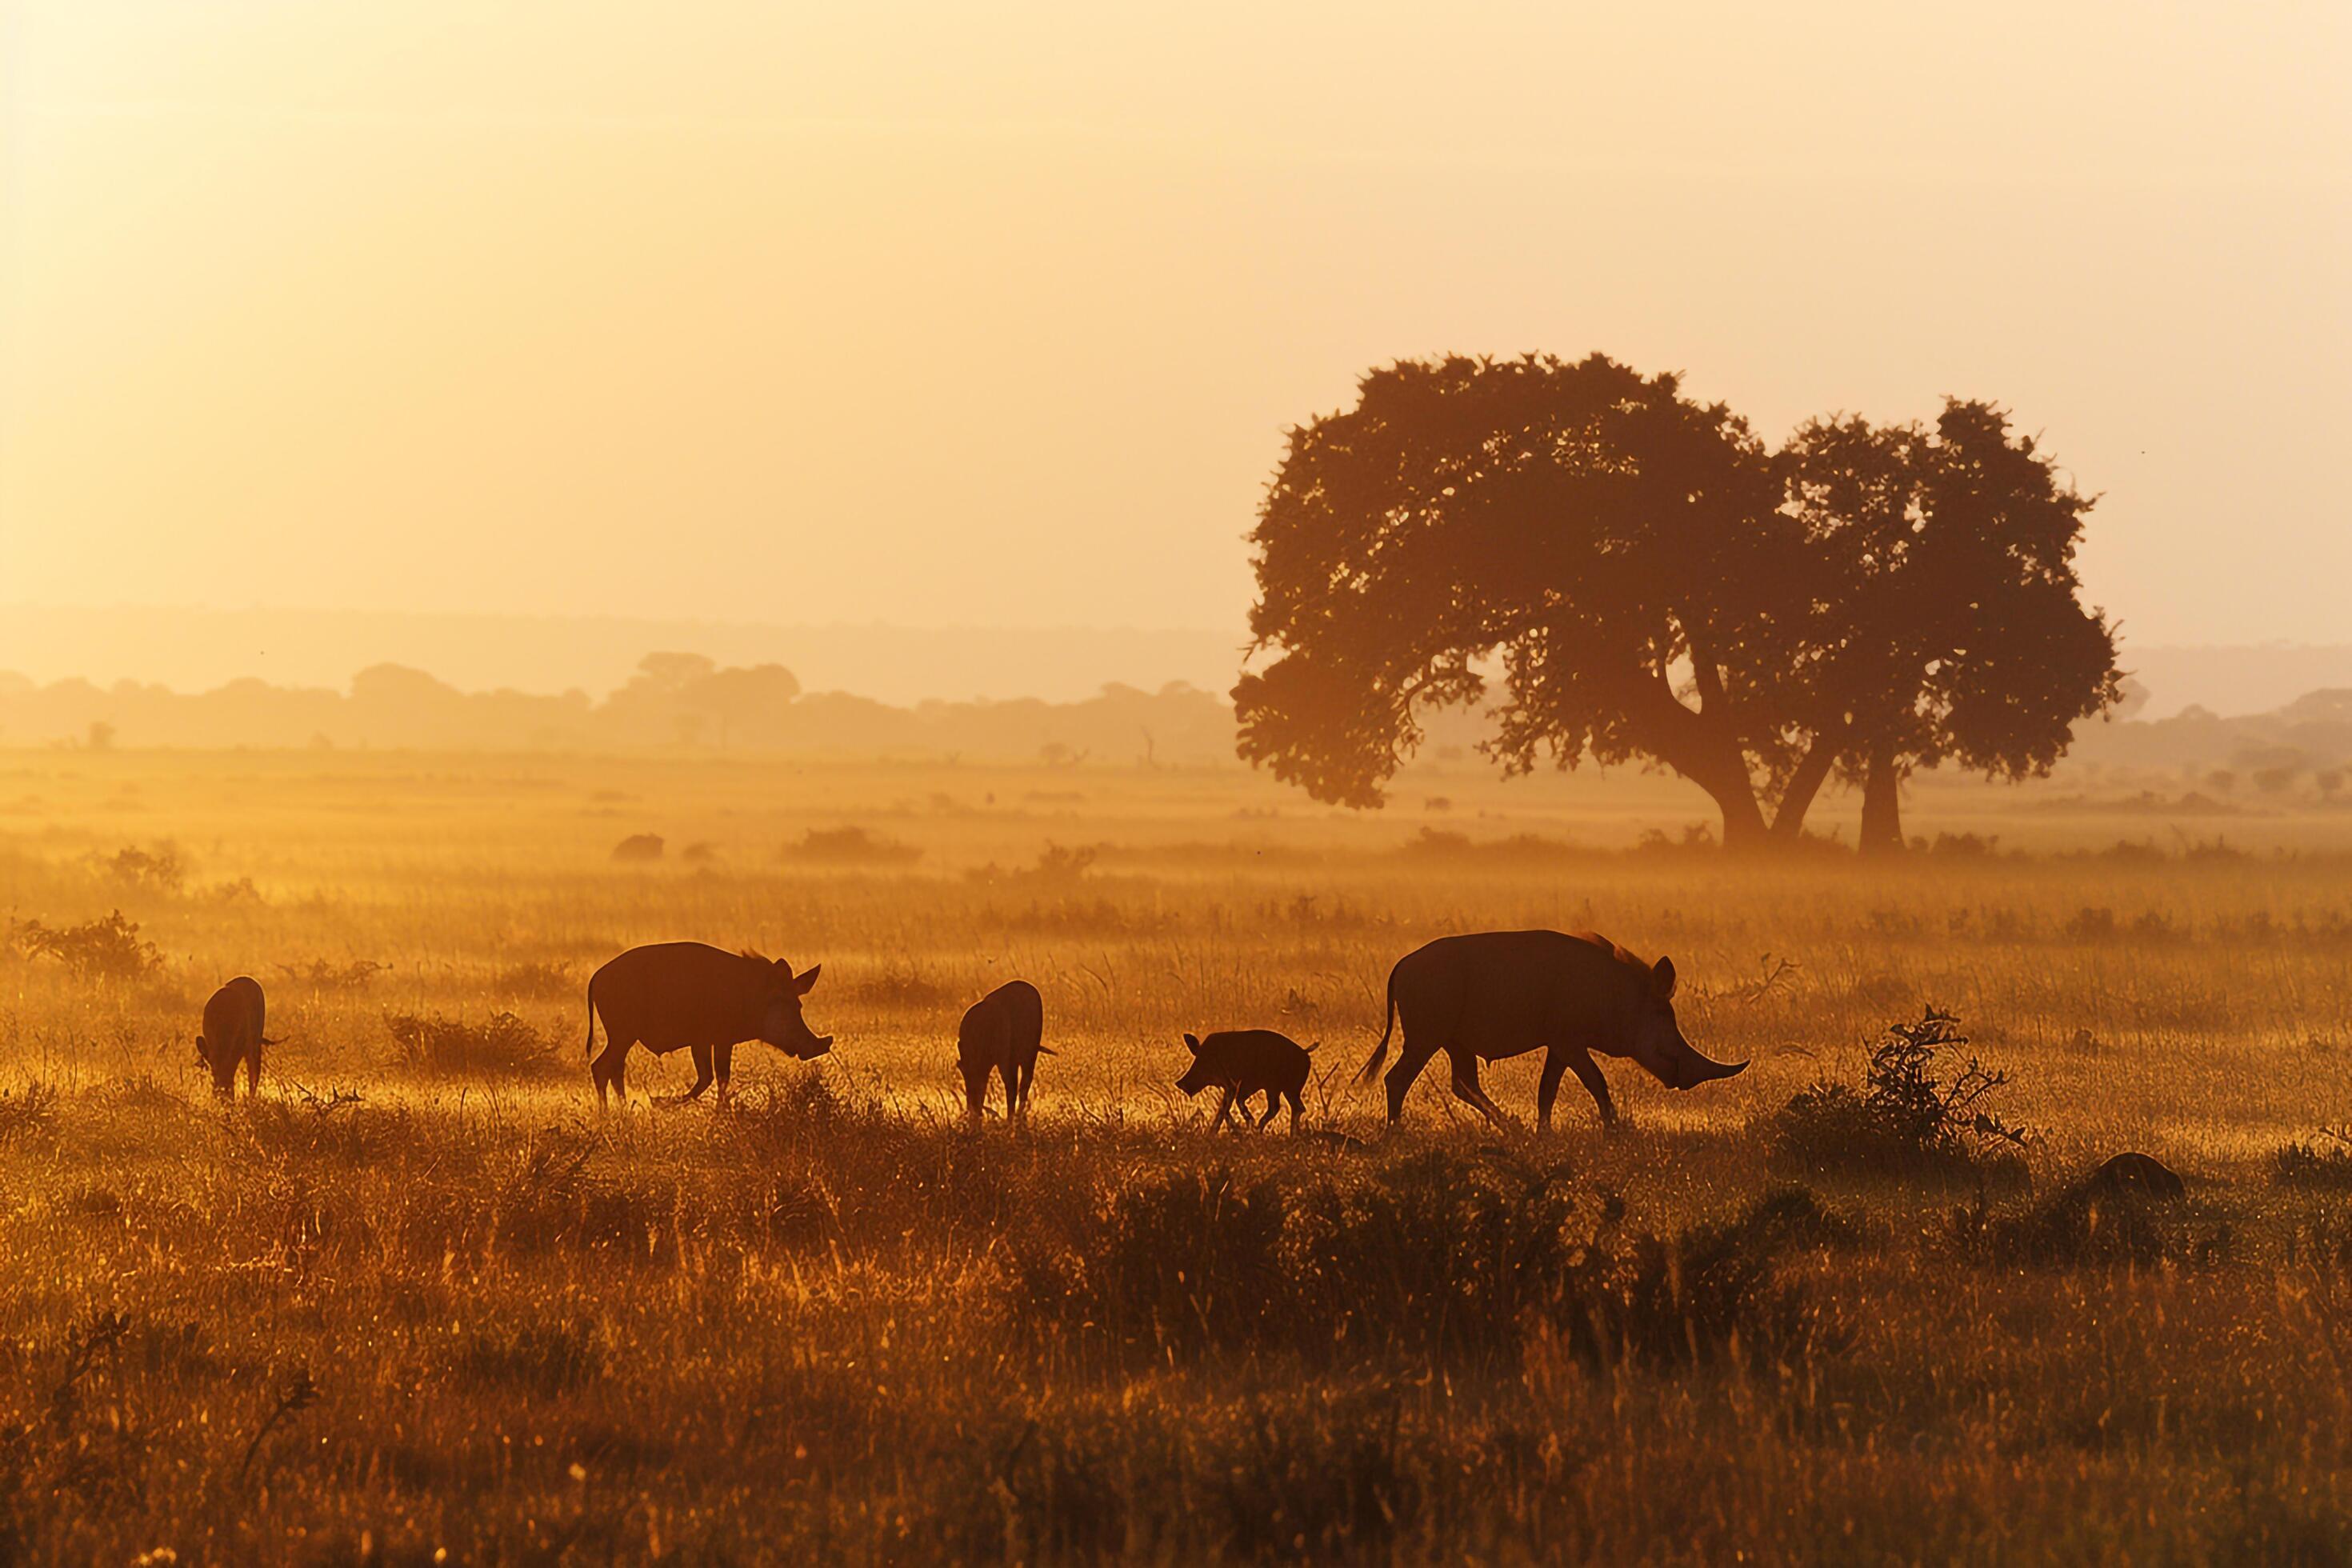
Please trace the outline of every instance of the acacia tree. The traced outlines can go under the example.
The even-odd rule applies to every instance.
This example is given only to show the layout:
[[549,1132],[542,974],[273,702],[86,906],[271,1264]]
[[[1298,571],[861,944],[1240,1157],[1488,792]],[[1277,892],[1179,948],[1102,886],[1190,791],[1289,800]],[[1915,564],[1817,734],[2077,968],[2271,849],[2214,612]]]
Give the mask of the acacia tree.
[[1242,754],[1325,801],[1368,806],[1423,737],[1418,712],[1486,696],[1486,669],[1499,668],[1505,689],[1493,750],[1508,770],[1642,759],[1688,777],[1717,802],[1727,846],[1794,838],[1824,782],[1839,772],[1864,784],[1865,846],[1900,845],[1899,782],[1912,769],[1947,760],[2011,776],[2047,770],[2076,721],[2116,698],[2113,627],[2079,604],[2073,555],[2089,504],[1990,405],[1952,402],[1933,431],[1847,420],[1811,424],[1774,456],[1726,408],[1684,399],[1674,376],[1646,377],[1598,354],[1575,364],[1543,356],[1399,363],[1363,378],[1357,405],[1295,428],[1254,531],[1260,598],[1252,612],[1253,650],[1277,656],[1234,688]]
[[1543,356],[1397,363],[1363,378],[1357,405],[1295,428],[1253,534],[1261,596],[1251,614],[1255,649],[1278,655],[1234,688],[1242,754],[1325,801],[1368,806],[1422,737],[1417,710],[1485,696],[1483,667],[1498,661],[1507,690],[1495,750],[1509,771],[1527,771],[1547,752],[1562,766],[1645,759],[1690,778],[1719,805],[1727,845],[1769,838],[1766,805],[1814,761],[1809,742],[1788,721],[1810,618],[1801,528],[1784,510],[1771,458],[1737,416],[1683,397],[1673,375],[1648,377],[1598,354],[1575,364]]
[[1950,761],[1996,777],[2045,773],[2070,742],[2073,725],[2120,699],[2114,627],[2099,612],[2083,607],[2074,558],[2092,500],[2074,491],[2030,437],[2012,437],[2006,414],[1988,403],[1949,400],[1935,426],[1874,426],[1859,417],[1816,421],[1800,429],[1781,452],[1788,509],[1803,528],[1810,571],[1821,586],[1796,700],[1801,724],[1829,743],[1811,752],[1808,775],[1790,782],[1790,805],[1820,787],[1824,759],[1864,789],[1863,849],[1878,852],[1901,847],[1900,784],[1914,769]]

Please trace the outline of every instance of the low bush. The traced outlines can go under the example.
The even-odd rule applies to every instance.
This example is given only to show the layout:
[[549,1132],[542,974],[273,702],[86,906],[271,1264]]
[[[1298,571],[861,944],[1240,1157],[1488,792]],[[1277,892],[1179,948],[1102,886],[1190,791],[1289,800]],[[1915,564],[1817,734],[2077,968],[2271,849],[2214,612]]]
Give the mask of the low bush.
[[385,1026],[397,1047],[401,1063],[410,1070],[437,1077],[477,1078],[524,1078],[551,1076],[565,1067],[555,1047],[527,1022],[503,1010],[479,1025],[441,1015],[384,1014]]
[[2282,1147],[2273,1157],[2273,1177],[2281,1184],[2327,1191],[2352,1191],[2352,1131],[2328,1131],[2322,1135],[2330,1142],[2325,1143],[2299,1142]]
[[370,960],[332,961],[322,958],[315,958],[301,963],[278,963],[276,968],[289,980],[316,991],[354,992],[367,989],[377,974],[389,972],[393,965]]
[[1805,1283],[1780,1267],[1786,1255],[1847,1234],[1801,1189],[1775,1190],[1738,1219],[1664,1237],[1624,1228],[1620,1202],[1491,1151],[1477,1158],[1434,1152],[1359,1173],[1327,1173],[1288,1184],[1222,1168],[1154,1175],[1122,1190],[1059,1258],[1021,1257],[1014,1269],[1024,1311],[1059,1316],[1066,1325],[1159,1360],[1283,1350],[1318,1363],[1391,1355],[1508,1372],[1537,1335],[1591,1365],[1630,1357],[1663,1365],[1706,1362],[1739,1351],[1790,1359],[1842,1346],[1844,1336]]
[[2143,1191],[2101,1184],[2084,1177],[2015,1215],[1988,1218],[1979,1215],[1963,1222],[1963,1232],[1998,1260],[2063,1268],[2155,1266],[2161,1263],[2210,1265],[2229,1257],[2233,1235],[2228,1223],[2207,1220],[2192,1206]]
[[831,829],[808,829],[797,844],[785,847],[782,857],[788,861],[839,867],[883,867],[909,865],[921,858],[922,849],[874,833],[862,826],[852,825]]
[[36,919],[12,924],[12,937],[24,952],[60,963],[80,982],[134,979],[159,969],[163,959],[154,942],[140,938],[140,925],[115,910],[106,917],[67,927],[51,927]]
[[1861,1086],[1823,1079],[1801,1089],[1762,1129],[1773,1162],[1783,1169],[1979,1169],[1998,1153],[2011,1153],[2027,1141],[2027,1133],[1987,1108],[1986,1100],[2009,1082],[2007,1072],[1988,1068],[1973,1055],[1955,1067],[1958,1052],[1969,1043],[1954,1016],[1929,1007],[1916,1023],[1892,1025],[1871,1048]]
[[566,966],[551,961],[533,961],[501,967],[493,977],[490,989],[495,996],[541,1000],[571,997],[579,994],[581,984]]

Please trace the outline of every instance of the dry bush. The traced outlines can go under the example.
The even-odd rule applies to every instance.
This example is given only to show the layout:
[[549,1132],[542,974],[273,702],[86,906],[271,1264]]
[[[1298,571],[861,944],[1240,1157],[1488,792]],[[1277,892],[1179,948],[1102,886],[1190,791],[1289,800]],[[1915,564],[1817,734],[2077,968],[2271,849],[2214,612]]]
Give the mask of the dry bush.
[[2210,1267],[2228,1258],[2233,1243],[2233,1226],[2191,1204],[2135,1189],[2105,1185],[2087,1175],[2013,1215],[1991,1218],[1979,1214],[1958,1220],[1963,1236],[1995,1260],[2063,1268],[2128,1267],[2146,1268],[2163,1263]]
[[616,844],[611,853],[611,858],[617,862],[640,863],[660,860],[665,853],[665,840],[660,835],[642,833],[626,837]]
[[27,953],[54,960],[82,982],[133,980],[161,967],[161,954],[155,943],[140,938],[140,924],[126,919],[119,910],[105,917],[66,927],[49,927],[37,919],[11,923],[11,937]]
[[59,1097],[54,1086],[36,1079],[18,1089],[0,1090],[0,1144],[5,1144],[47,1127],[55,1118]]
[[1057,1258],[1029,1252],[1021,1267],[1021,1312],[1055,1312],[1155,1359],[1186,1360],[1254,1346],[1320,1363],[1372,1356],[1509,1370],[1536,1328],[1593,1366],[1631,1355],[1659,1365],[1715,1360],[1738,1343],[1748,1353],[1794,1360],[1843,1344],[1843,1336],[1804,1285],[1777,1267],[1784,1255],[1846,1234],[1801,1188],[1772,1192],[1738,1219],[1666,1238],[1624,1227],[1619,1202],[1499,1152],[1478,1158],[1435,1151],[1357,1173],[1250,1179],[1223,1165],[1141,1177],[1118,1190]]
[[[942,1007],[957,1001],[961,994],[957,985],[926,975],[919,966],[908,961],[899,961],[852,984],[847,992],[854,1000],[870,1005],[900,1007]],[[976,995],[964,1000],[978,1000]]]
[[497,996],[541,1000],[571,997],[580,993],[581,985],[568,966],[552,961],[541,960],[506,965],[495,971],[490,983],[490,994]]
[[184,887],[188,868],[183,852],[176,844],[167,840],[144,848],[126,845],[110,856],[93,855],[87,859],[97,874],[129,889],[159,896],[176,896]]
[[513,1013],[502,1010],[478,1025],[436,1013],[426,1015],[386,1013],[383,1020],[397,1048],[400,1064],[411,1071],[435,1077],[530,1079],[551,1076],[565,1069],[556,1047]]
[[2325,1191],[2352,1191],[2352,1131],[2326,1130],[2321,1135],[2325,1142],[2300,1142],[2280,1148],[2273,1157],[2272,1170],[2274,1180],[2285,1185]]
[[1815,1080],[1765,1122],[1763,1134],[1776,1165],[1793,1169],[1974,1170],[1996,1154],[2023,1146],[2028,1135],[1990,1110],[1986,1101],[2010,1081],[2005,1071],[1988,1068],[1972,1054],[1960,1063],[1956,1054],[1969,1043],[1954,1016],[1928,1006],[1916,1023],[1891,1025],[1870,1050],[1860,1087],[1831,1079]]
[[806,830],[798,843],[785,847],[781,855],[788,862],[832,867],[887,868],[909,866],[922,858],[922,848],[873,833],[862,826],[849,825],[835,828]]
[[279,963],[275,967],[290,981],[320,992],[356,992],[367,989],[378,974],[390,972],[393,965],[371,960],[333,960],[316,958],[299,963]]

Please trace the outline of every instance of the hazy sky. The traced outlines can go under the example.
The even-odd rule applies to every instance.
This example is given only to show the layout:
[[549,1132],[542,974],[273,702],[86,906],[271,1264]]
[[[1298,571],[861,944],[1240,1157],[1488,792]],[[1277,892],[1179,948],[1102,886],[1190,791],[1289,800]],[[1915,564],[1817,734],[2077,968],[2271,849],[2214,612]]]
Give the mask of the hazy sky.
[[2003,399],[2104,499],[2085,563],[2095,594],[2140,641],[2344,639],[2352,542],[2340,476],[2352,411],[2352,6],[2123,5],[1004,5],[431,0],[1,0],[0,601],[584,612],[795,622],[1237,626],[1250,596],[1244,534],[1286,424],[1340,405],[1369,364],[1437,351],[1602,350],[1733,402],[1772,437],[1817,410],[1927,416],[1945,392]]

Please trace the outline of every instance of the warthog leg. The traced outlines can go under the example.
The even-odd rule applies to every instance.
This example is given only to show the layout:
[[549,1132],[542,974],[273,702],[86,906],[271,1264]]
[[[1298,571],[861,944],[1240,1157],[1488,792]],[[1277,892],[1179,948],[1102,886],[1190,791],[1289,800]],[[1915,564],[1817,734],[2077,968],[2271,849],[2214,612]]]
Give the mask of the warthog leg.
[[625,1044],[608,1043],[605,1048],[592,1063],[592,1074],[597,1091],[600,1109],[606,1107],[608,1089],[625,1104],[625,1061],[627,1047]]
[[1449,1052],[1453,1068],[1453,1089],[1456,1096],[1480,1111],[1493,1127],[1509,1126],[1511,1119],[1485,1091],[1479,1083],[1477,1058],[1474,1053],[1465,1050]]
[[1221,1100],[1211,1128],[1213,1132],[1222,1130],[1225,1125],[1234,1105],[1235,1095],[1234,1088],[1227,1084],[1223,1089]]
[[1255,1123],[1261,1131],[1270,1124],[1278,1113],[1283,1104],[1281,1090],[1270,1087],[1266,1091],[1266,1103],[1264,1116]]
[[709,1046],[698,1044],[689,1047],[696,1072],[696,1079],[688,1089],[673,1100],[672,1103],[680,1104],[696,1100],[710,1085],[714,1079],[712,1049]]
[[1538,1088],[1538,1124],[1540,1131],[1549,1131],[1551,1126],[1553,1110],[1561,1079],[1569,1065],[1568,1053],[1558,1046],[1547,1048]]
[[[1579,1045],[1561,1048],[1568,1063],[1580,1081],[1591,1094],[1597,1105],[1601,1120],[1604,1126],[1616,1125],[1616,1116],[1606,1080],[1587,1050]],[[1552,1071],[1547,1063],[1547,1076]]]
[[1400,1049],[1398,1059],[1384,1079],[1389,1108],[1389,1121],[1393,1124],[1400,1121],[1403,1102],[1412,1087],[1437,1049],[1433,1044],[1418,1043],[1412,1037],[1408,1026],[1408,1034]]
[[731,1065],[734,1047],[731,1043],[714,1047],[712,1054],[716,1076],[718,1103],[723,1108],[731,1101]]

